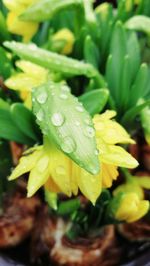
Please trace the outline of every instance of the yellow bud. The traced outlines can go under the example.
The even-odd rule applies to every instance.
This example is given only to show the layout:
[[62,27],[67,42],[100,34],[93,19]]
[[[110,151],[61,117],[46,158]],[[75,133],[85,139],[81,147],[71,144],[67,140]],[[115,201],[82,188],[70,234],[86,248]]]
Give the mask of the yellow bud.
[[75,39],[73,33],[69,30],[64,28],[64,29],[59,30],[58,32],[53,35],[53,40],[55,41],[59,41],[61,40],[65,42],[65,44],[61,52],[62,54],[66,54],[66,55],[71,53],[72,52]]

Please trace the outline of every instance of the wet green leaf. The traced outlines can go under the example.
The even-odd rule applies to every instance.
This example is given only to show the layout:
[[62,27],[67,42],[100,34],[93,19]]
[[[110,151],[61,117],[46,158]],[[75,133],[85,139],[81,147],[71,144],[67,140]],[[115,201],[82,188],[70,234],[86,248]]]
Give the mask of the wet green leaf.
[[95,131],[93,127],[92,119],[88,113],[84,108],[81,103],[79,103],[77,98],[73,96],[70,92],[69,87],[60,83],[49,82],[35,89],[32,94],[33,110],[42,131],[45,136],[46,134],[50,141],[53,140],[59,149],[60,149],[68,156],[78,164],[90,173],[95,174],[99,172],[99,160],[96,154],[96,148]]

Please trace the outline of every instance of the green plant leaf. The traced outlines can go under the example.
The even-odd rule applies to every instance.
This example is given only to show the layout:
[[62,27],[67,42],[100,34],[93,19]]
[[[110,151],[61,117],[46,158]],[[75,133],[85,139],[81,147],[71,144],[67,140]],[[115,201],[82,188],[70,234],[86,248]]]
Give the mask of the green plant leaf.
[[1,76],[5,79],[9,77],[11,73],[11,69],[12,67],[10,62],[6,54],[6,52],[1,46],[0,48],[0,76]]
[[85,60],[87,63],[91,63],[95,68],[98,68],[99,67],[100,55],[99,51],[96,45],[93,41],[90,35],[87,35],[85,39],[84,46],[84,56]]
[[51,139],[57,146],[60,149],[68,156],[78,164],[90,173],[95,174],[99,172],[99,160],[96,154],[96,148],[95,131],[93,127],[92,119],[88,113],[83,107],[81,103],[79,103],[77,98],[72,95],[69,90],[69,87],[60,83],[49,82],[33,90],[32,97],[34,114],[36,115],[37,121],[44,135],[48,135],[47,136],[51,142]]
[[15,141],[19,143],[31,145],[34,143],[31,139],[27,136],[18,128],[13,120],[11,113],[10,108],[8,104],[9,103],[7,103],[1,99],[0,100],[0,138],[6,139],[8,140]]
[[129,109],[124,115],[121,120],[121,124],[125,126],[126,128],[130,127],[130,126],[133,122],[136,116],[140,114],[140,113],[146,106],[150,106],[150,100],[148,100],[143,103]]
[[[123,63],[124,57],[126,54],[126,33],[122,23],[119,21],[117,21],[114,28],[110,45],[110,54],[112,55],[110,60],[110,56],[109,58],[109,62],[107,66],[106,72],[106,76],[108,83],[109,89],[110,87],[113,94],[112,94],[115,99],[116,103],[120,101],[120,92],[121,94],[120,87],[121,78]],[[110,76],[111,74],[111,78]]]
[[51,18],[57,13],[62,10],[67,8],[82,5],[83,0],[45,0],[41,0],[39,1],[28,8],[27,9],[24,13],[20,15],[20,19],[30,21],[28,20],[32,21],[41,22],[47,20]]
[[[144,132],[145,138],[148,144],[150,145],[150,107],[146,107],[141,111],[140,116],[141,122]],[[141,102],[144,103],[144,101]]]
[[100,113],[103,109],[106,104],[108,99],[109,93],[108,89],[98,89],[85,93],[79,97],[79,101],[82,102],[85,108],[90,114],[92,117],[95,114]]
[[32,112],[23,105],[24,104],[19,103],[15,103],[13,104],[12,104],[10,109],[12,116],[12,118],[19,130],[22,132],[27,136],[32,139],[36,142],[38,142],[38,136],[35,131],[36,127],[35,118]]
[[64,202],[61,202],[58,207],[57,213],[60,215],[68,215],[73,214],[73,212],[77,211],[80,207],[80,200],[77,198],[69,200],[68,200]]
[[129,103],[130,107],[136,104],[138,100],[144,96],[145,94],[145,90],[147,89],[148,77],[148,68],[147,64],[143,63],[144,64],[141,64],[139,71],[137,73],[135,81],[131,88],[130,98],[129,99]]
[[4,16],[1,10],[0,11],[0,42],[4,41],[5,40],[9,40],[10,39],[10,35],[7,29],[6,21]]
[[22,58],[26,60],[30,61],[43,67],[50,69],[54,71],[58,71],[60,73],[72,75],[84,75],[88,77],[92,77],[96,75],[97,75],[97,73],[95,69],[92,65],[81,62],[75,59],[69,58],[65,56],[39,48],[34,44],[30,44],[28,45],[13,41],[14,42],[5,42],[4,45],[11,50],[16,54]]
[[136,15],[138,16],[134,16],[129,19],[125,24],[126,28],[130,29],[131,30],[135,30],[143,32],[149,35],[150,35],[150,18],[146,16],[140,15]]

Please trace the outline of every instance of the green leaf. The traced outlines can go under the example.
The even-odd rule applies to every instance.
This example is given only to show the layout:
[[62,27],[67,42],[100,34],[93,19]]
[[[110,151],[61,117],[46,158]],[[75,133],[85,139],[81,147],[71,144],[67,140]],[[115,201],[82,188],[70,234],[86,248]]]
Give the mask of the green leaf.
[[0,42],[5,40],[9,40],[10,39],[10,35],[7,29],[6,20],[5,22],[5,17],[4,17],[2,12],[0,9]]
[[150,100],[148,100],[143,103],[134,107],[130,108],[124,115],[121,120],[121,124],[122,124],[126,127],[128,128],[133,122],[137,115],[139,115],[142,110],[147,106],[150,106]]
[[82,102],[85,108],[90,114],[92,117],[95,114],[100,113],[103,109],[106,104],[108,99],[109,93],[108,89],[98,89],[85,93],[79,97],[79,101]]
[[139,71],[138,70],[137,75],[134,83],[131,88],[131,91],[129,101],[129,105],[132,106],[136,104],[138,100],[144,96],[145,95],[145,91],[147,88],[148,76],[149,72],[148,74],[148,68],[147,64],[143,63],[144,64],[141,64]]
[[39,48],[34,44],[30,44],[28,45],[13,41],[14,42],[5,42],[4,45],[6,47],[13,51],[13,52],[19,56],[24,59],[32,62],[46,68],[63,73],[63,74],[76,75],[84,75],[88,77],[92,77],[96,75],[97,74],[95,69],[92,65],[81,62],[75,59],[69,58],[63,55],[60,55],[56,53],[44,50],[44,49]]
[[96,150],[95,129],[94,131],[92,120],[87,111],[83,108],[82,104],[78,102],[77,98],[72,95],[69,90],[69,87],[60,83],[49,82],[33,90],[32,96],[33,106],[33,111],[37,118],[37,122],[45,136],[46,134],[50,141],[52,140],[57,146],[60,149],[68,156],[78,164],[90,173],[95,174],[99,172],[99,160],[96,154]]
[[27,136],[32,139],[36,142],[38,142],[38,137],[35,131],[36,126],[35,119],[35,118],[32,112],[23,105],[24,104],[18,103],[14,103],[13,105],[12,103],[10,110],[11,110],[12,118],[19,130]]
[[19,143],[26,144],[30,145],[34,143],[33,142],[30,138],[20,131],[20,129],[16,126],[15,122],[14,122],[11,114],[9,105],[3,101],[1,98],[0,100],[0,138],[6,139],[8,140],[15,141]]
[[20,15],[20,19],[29,21],[41,22],[47,20],[48,20],[54,16],[55,14],[64,9],[66,9],[73,6],[74,7],[81,5],[83,1],[81,0],[45,0],[41,0],[39,1],[28,8],[24,13]]
[[[119,102],[120,100],[120,93],[121,95],[120,87],[120,83],[122,78],[121,73],[122,75],[122,70],[124,57],[126,54],[126,33],[124,28],[121,22],[119,20],[115,25],[110,45],[110,54],[112,55],[111,59],[107,59],[112,61],[108,64],[106,72],[106,77],[108,77],[108,84],[109,88],[111,88],[111,91],[113,91],[113,94],[112,94],[115,99],[115,101]],[[111,78],[109,78],[109,77],[111,74]],[[109,73],[107,72],[110,72],[110,74]],[[113,81],[112,83],[110,82]]]
[[6,52],[1,46],[0,48],[0,76],[1,76],[5,79],[9,77],[11,73],[11,69],[12,67],[8,58],[6,54]]
[[131,30],[135,30],[143,32],[149,35],[150,35],[150,18],[146,16],[140,15],[136,15],[138,16],[134,16],[129,19],[125,24],[126,28],[130,29]]
[[140,53],[140,49],[139,42],[137,36],[135,32],[130,31],[128,34],[127,43],[127,53],[129,56],[131,60],[130,61],[130,73],[132,83],[133,81],[134,80],[138,70],[140,66],[141,58]]
[[[148,144],[150,145],[150,107],[145,107],[141,112],[140,114],[141,122],[144,132],[145,138]],[[144,102],[143,100],[142,102]]]
[[85,60],[87,63],[91,63],[95,68],[98,68],[99,67],[99,63],[100,57],[99,51],[96,45],[93,41],[90,35],[87,35],[85,39],[84,46],[84,56]]
[[66,200],[68,201],[62,202],[60,203],[58,207],[57,213],[60,215],[66,215],[73,214],[73,212],[77,211],[79,209],[80,205],[80,201],[77,197],[76,199]]

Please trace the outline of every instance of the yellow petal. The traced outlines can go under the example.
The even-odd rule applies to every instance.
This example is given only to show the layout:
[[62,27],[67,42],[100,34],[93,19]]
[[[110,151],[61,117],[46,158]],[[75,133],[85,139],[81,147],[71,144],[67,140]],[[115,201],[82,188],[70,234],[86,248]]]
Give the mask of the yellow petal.
[[71,196],[72,192],[71,191],[71,181],[70,177],[71,173],[71,160],[60,151],[56,148],[52,148],[51,150],[50,167],[51,177],[55,183],[63,193],[69,196]]
[[36,80],[30,76],[28,76],[23,73],[20,73],[16,74],[11,77],[5,81],[5,85],[9,88],[15,90],[21,91],[25,91],[30,92],[32,88],[36,86],[37,85],[38,85]]
[[102,180],[102,184],[103,188],[108,188],[112,186],[112,183],[114,179],[115,181],[118,175],[117,167],[116,166],[107,164],[101,163],[101,170]]
[[126,192],[130,193],[130,192],[132,193],[133,192],[137,194],[139,198],[140,199],[144,199],[144,192],[142,188],[136,184],[131,182],[132,183],[128,183],[126,184],[120,185],[113,191],[113,195],[116,195],[120,192]]
[[[25,60],[20,60],[16,62],[16,66],[19,68],[25,73],[32,77],[33,77],[41,82],[44,82],[46,80],[48,72],[48,70],[40,66]],[[35,81],[36,83],[36,80]]]
[[149,209],[149,201],[145,200],[143,200],[139,203],[137,212],[133,215],[130,215],[132,216],[128,218],[127,221],[129,223],[134,222],[140,219],[144,216],[145,216]]
[[87,199],[88,198],[94,205],[101,192],[102,188],[102,183],[101,176],[99,175],[95,175],[97,176],[92,175],[84,170],[85,169],[80,168],[80,174],[78,176],[78,185],[81,191]]
[[53,35],[53,40],[56,41],[61,41],[59,40],[65,41],[65,43],[63,48],[61,52],[62,54],[66,54],[67,55],[71,53],[73,49],[73,45],[75,40],[73,33],[68,29],[66,28],[64,28],[60,30]]
[[78,165],[72,161],[72,165],[71,176],[71,187],[72,193],[76,196],[78,193],[78,183],[77,179],[78,181],[78,177],[80,174],[80,169],[82,168],[78,167]]
[[42,152],[40,157],[37,162],[37,163],[31,171],[29,177],[27,188],[28,193],[27,196],[30,197],[35,194],[36,191],[46,183],[49,177],[49,156],[46,155]]
[[51,177],[49,177],[49,178],[45,184],[45,188],[49,191],[56,193],[57,193],[61,192],[59,188],[55,183]]
[[105,163],[110,164],[114,164],[112,165],[123,167],[130,168],[134,168],[138,166],[138,164],[137,160],[133,158],[130,154],[121,147],[119,146],[110,145],[106,145],[104,142],[101,147],[100,143],[98,147],[99,148],[100,154],[100,160]]
[[114,117],[115,115],[116,117],[116,112],[112,110],[106,110],[105,112],[99,115],[100,114],[96,114],[93,119],[94,124],[98,123],[100,121],[104,120],[108,120]]
[[21,158],[18,165],[17,166],[13,171],[9,178],[9,180],[13,180],[22,175],[25,173],[26,173],[33,169],[33,168],[36,164],[38,160],[41,155],[41,150],[42,146],[40,146],[34,151],[29,149],[26,153],[31,152],[32,152],[32,154],[21,157]]
[[24,22],[20,20],[19,21],[18,14],[19,13],[15,13],[16,11],[12,12],[9,12],[7,18],[7,22],[8,30],[12,33],[17,34],[23,36],[24,41],[27,42],[31,39],[38,29],[38,23],[32,22]]

